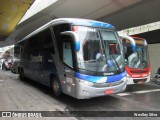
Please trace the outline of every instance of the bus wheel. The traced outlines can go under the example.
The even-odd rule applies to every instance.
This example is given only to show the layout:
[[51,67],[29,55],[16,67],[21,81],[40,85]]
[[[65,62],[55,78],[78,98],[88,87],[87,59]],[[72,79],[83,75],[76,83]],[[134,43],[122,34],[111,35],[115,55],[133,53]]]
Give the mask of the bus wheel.
[[7,70],[3,62],[2,66],[2,70]]
[[23,80],[25,79],[23,78],[25,78],[23,69],[21,69],[20,73],[19,76],[20,74],[20,79]]
[[60,84],[58,82],[55,78],[52,78],[52,89],[55,96],[60,96],[61,94],[60,88]]
[[155,80],[156,84],[160,85],[160,78],[158,78]]

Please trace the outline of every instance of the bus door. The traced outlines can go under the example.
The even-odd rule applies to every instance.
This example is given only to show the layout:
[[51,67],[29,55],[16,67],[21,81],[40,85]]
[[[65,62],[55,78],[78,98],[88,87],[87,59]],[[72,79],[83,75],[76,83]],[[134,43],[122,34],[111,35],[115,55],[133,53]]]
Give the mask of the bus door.
[[[73,41],[71,40],[66,39],[64,40],[63,41],[63,55],[62,53],[63,57],[63,65],[64,63],[63,69],[64,77],[63,84],[64,90],[63,92],[72,96],[75,96],[76,91],[75,88],[75,83],[74,72],[73,67],[74,69],[74,58],[73,54],[74,52],[73,45]],[[67,38],[71,39],[71,38],[67,36]]]

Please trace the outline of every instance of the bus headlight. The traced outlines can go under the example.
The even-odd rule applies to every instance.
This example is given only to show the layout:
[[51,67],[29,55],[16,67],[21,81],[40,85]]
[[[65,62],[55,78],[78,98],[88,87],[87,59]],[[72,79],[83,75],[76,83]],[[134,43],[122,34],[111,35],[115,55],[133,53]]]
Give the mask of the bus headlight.
[[151,74],[151,72],[149,72],[148,76],[152,75]]
[[87,81],[78,79],[77,81],[82,84],[85,85],[89,86],[93,86],[94,84],[94,83]]
[[125,76],[128,78],[133,78],[128,74]]
[[127,77],[123,77],[123,79],[121,80],[126,81],[127,79]]

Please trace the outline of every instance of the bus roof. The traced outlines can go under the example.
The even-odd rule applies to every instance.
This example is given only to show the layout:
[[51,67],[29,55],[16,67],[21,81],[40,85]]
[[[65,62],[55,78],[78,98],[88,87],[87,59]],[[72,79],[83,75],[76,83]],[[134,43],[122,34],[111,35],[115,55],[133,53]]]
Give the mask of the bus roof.
[[[73,18],[64,18],[60,19],[56,19],[59,20],[63,20],[72,24],[73,25],[80,25],[85,26],[98,27],[109,28],[113,28],[115,27],[111,25],[111,24],[103,22],[92,20],[87,19]],[[53,22],[54,24],[54,19]]]
[[146,39],[135,36],[131,36],[133,39],[138,40],[144,40]]
[[41,31],[47,28],[48,27],[53,25],[53,26],[55,25],[69,23],[76,26],[86,26],[95,27],[106,28],[110,29],[114,29],[116,28],[112,25],[108,23],[98,21],[86,19],[74,18],[57,18],[59,19],[55,19],[44,25],[39,28],[28,35],[23,39],[20,41],[22,41],[31,36],[39,32],[40,31]]

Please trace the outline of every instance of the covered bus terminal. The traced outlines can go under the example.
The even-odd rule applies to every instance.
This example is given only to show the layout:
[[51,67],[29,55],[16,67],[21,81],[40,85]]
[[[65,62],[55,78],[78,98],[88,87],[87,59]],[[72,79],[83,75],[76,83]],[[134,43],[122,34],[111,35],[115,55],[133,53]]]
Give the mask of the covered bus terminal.
[[[58,117],[54,119],[102,119],[102,117],[108,117],[105,119],[113,119],[112,117],[117,117],[115,119],[147,119],[152,119],[151,116],[158,120],[160,116],[160,103],[159,105],[160,97],[160,85],[157,85],[154,78],[155,74],[160,66],[160,33],[160,14],[158,13],[160,10],[160,0],[103,0],[99,1],[91,0],[20,0],[0,0],[0,49],[2,50],[4,46],[9,46],[13,45],[27,35],[46,23],[57,18],[80,18],[91,19],[109,23],[115,26],[118,31],[125,31],[127,35],[132,35],[146,39],[149,47],[149,52],[151,68],[151,79],[149,83],[131,85],[122,93],[114,94],[90,99],[78,100],[66,95],[56,98],[58,97],[53,96],[51,90],[47,87],[28,79],[24,81],[21,81],[18,74],[14,74],[9,71],[0,70],[0,117],[9,117],[8,119],[12,119],[11,117],[23,117],[23,113],[33,111],[30,113],[42,113],[37,115],[37,117],[48,117],[42,119],[53,119],[51,117]],[[15,112],[22,114],[20,116],[12,115],[7,115],[7,112],[11,113]],[[136,26],[136,30],[128,29]],[[143,25],[143,28],[139,27]],[[140,117],[142,118],[135,118]]]

